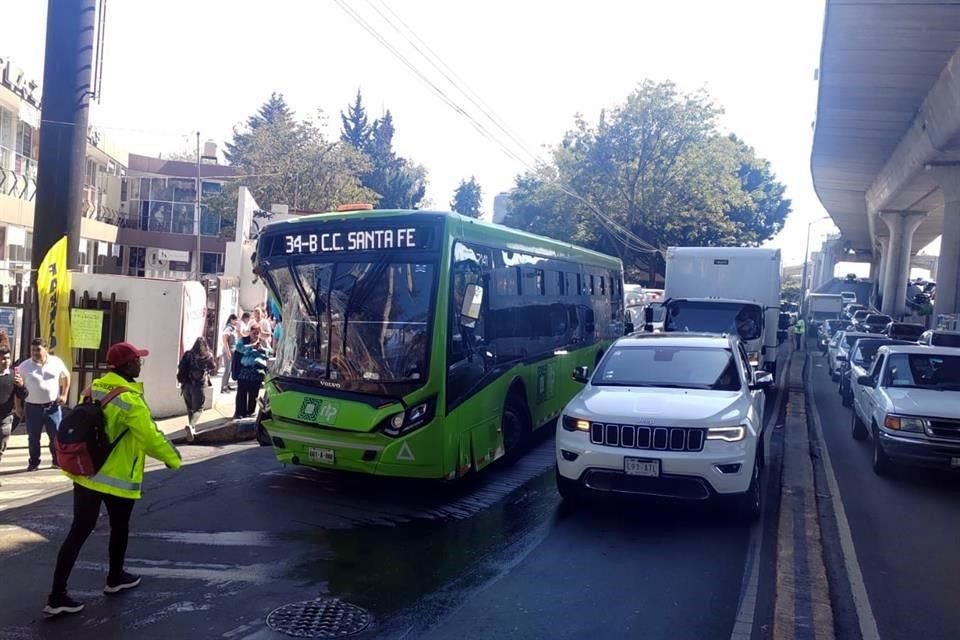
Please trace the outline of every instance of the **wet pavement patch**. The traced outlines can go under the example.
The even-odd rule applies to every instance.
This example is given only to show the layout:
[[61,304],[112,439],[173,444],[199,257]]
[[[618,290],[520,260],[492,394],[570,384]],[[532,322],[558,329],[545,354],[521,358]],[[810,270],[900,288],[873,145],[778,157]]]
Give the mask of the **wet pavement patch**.
[[293,637],[304,638],[341,638],[357,634],[367,628],[372,621],[372,616],[366,610],[337,598],[319,598],[313,600],[297,602],[281,606],[267,615],[266,624],[270,629]]

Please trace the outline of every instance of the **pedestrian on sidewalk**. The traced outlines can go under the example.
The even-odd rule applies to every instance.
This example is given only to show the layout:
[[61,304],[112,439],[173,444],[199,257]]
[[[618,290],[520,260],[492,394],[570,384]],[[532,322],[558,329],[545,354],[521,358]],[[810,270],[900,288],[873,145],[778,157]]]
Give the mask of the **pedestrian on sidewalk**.
[[23,416],[23,403],[27,393],[18,371],[11,367],[12,359],[9,347],[0,345],[0,460],[7,447],[13,424],[14,416]]
[[249,342],[242,340],[237,344],[235,357],[240,358],[235,414],[234,418],[238,419],[254,415],[258,396],[267,370],[268,361],[271,351],[262,339],[260,326],[255,323],[250,328]]
[[229,383],[231,378],[232,370],[232,357],[238,337],[238,330],[239,320],[237,314],[231,314],[221,334],[222,348],[222,360],[224,371],[221,381],[221,393],[226,393],[233,389]]
[[239,330],[239,337],[245,338],[249,336],[250,331],[250,327],[252,323],[251,316],[249,312],[242,312],[240,317]]
[[793,329],[795,342],[795,349],[798,350],[802,349],[806,336],[806,324],[803,318],[799,318],[794,325]]
[[67,582],[82,547],[96,524],[102,503],[106,506],[110,522],[109,569],[103,593],[110,595],[139,586],[141,578],[125,571],[124,566],[129,534],[129,522],[136,500],[140,499],[146,455],[161,461],[171,470],[181,467],[181,455],[156,426],[145,401],[143,384],[136,381],[142,370],[142,359],[149,353],[128,343],[116,343],[109,348],[106,359],[111,371],[91,383],[90,396],[103,398],[118,388],[123,390],[103,406],[106,436],[116,444],[95,476],[80,476],[64,472],[73,482],[73,522],[58,554],[51,592],[43,612],[49,615],[80,612],[85,606],[68,595]]
[[28,436],[29,458],[27,471],[34,471],[39,468],[41,460],[41,433],[46,430],[49,441],[49,447],[53,468],[58,467],[54,450],[54,442],[62,416],[62,406],[67,403],[70,381],[70,373],[62,360],[58,357],[48,352],[46,342],[41,338],[34,338],[31,343],[31,358],[19,365],[19,373],[22,377],[27,393],[25,416]]
[[210,386],[210,374],[216,371],[216,365],[215,358],[204,337],[198,337],[191,349],[184,353],[178,366],[177,379],[181,386],[181,392],[186,406],[188,417],[188,424],[186,428],[187,441],[193,441],[196,434],[196,423],[202,411],[205,400],[205,389]]

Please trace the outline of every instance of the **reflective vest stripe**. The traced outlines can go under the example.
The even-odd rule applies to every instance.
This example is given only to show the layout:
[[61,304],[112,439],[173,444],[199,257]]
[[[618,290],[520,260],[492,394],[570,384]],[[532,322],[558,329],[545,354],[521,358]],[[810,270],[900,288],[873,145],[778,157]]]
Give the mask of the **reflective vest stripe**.
[[119,479],[106,475],[101,472],[90,478],[90,481],[106,485],[118,489],[132,491],[140,491],[141,487],[141,483],[137,482],[137,483]]
[[[118,394],[107,404],[113,403],[119,408],[125,411],[129,411],[132,409],[132,405],[122,400]],[[99,401],[108,395],[112,391],[107,391],[93,390],[91,395],[94,400]]]

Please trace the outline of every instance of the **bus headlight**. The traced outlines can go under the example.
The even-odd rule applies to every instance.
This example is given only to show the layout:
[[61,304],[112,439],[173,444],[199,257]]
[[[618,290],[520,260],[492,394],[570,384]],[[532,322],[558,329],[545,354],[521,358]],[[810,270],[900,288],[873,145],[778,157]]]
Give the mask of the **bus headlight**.
[[435,398],[431,398],[413,405],[402,412],[394,414],[383,421],[381,429],[383,433],[391,437],[398,437],[404,435],[425,425],[431,421],[435,414]]

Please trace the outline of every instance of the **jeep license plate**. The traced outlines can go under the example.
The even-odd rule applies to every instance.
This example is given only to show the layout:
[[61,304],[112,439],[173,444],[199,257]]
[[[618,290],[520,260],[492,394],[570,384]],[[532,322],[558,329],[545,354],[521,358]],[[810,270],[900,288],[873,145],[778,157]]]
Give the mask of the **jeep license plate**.
[[333,449],[323,448],[309,448],[308,451],[309,456],[312,461],[319,462],[323,464],[329,464],[331,465],[335,463],[335,452]]
[[631,475],[655,477],[660,477],[660,460],[625,457],[624,460],[624,474]]

